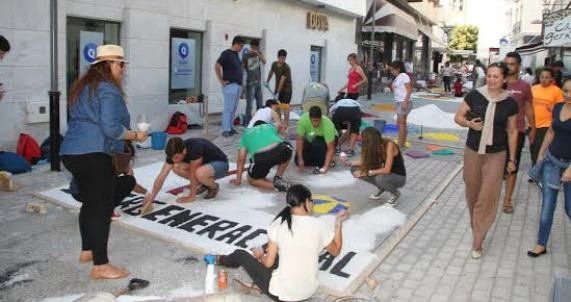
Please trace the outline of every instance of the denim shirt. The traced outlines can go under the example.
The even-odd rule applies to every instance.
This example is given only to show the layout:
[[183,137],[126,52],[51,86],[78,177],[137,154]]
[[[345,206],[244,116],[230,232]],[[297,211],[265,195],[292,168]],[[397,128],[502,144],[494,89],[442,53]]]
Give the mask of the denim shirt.
[[99,152],[110,154],[115,151],[122,152],[124,145],[123,139],[130,126],[130,116],[125,102],[117,86],[108,82],[101,82],[91,97],[88,86],[84,87],[77,100],[72,106],[68,108],[68,128],[61,146],[60,155],[75,155]]

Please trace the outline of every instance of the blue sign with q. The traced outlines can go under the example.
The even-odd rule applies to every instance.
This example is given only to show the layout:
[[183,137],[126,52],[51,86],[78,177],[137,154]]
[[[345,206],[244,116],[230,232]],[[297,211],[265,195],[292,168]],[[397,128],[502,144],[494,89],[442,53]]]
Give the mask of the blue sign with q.
[[316,62],[316,56],[317,55],[313,54],[311,56],[311,64],[315,64]]
[[189,53],[189,46],[187,43],[183,42],[184,43],[180,43],[178,49],[179,56],[183,59],[185,59],[188,57]]
[[96,53],[97,45],[93,43],[88,43],[84,46],[83,51],[83,55],[86,61],[90,63],[92,63],[96,58]]

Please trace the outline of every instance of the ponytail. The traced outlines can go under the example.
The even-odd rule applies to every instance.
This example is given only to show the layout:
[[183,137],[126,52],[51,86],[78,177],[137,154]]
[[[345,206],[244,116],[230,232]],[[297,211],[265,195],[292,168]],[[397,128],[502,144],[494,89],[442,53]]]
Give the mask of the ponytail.
[[295,207],[303,206],[307,212],[307,208],[305,206],[305,201],[311,197],[311,193],[309,189],[303,185],[299,184],[291,185],[286,194],[286,201],[288,205],[274,218],[274,221],[279,218],[281,219],[280,224],[287,220],[288,228],[291,232],[292,228],[292,219],[291,210]]

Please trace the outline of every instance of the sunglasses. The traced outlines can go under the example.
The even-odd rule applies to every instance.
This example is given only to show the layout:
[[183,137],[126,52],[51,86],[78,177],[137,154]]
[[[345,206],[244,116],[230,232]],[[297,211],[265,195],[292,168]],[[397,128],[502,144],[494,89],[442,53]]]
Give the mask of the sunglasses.
[[116,62],[112,62],[118,64],[122,69],[125,68],[125,62],[118,62],[114,61]]

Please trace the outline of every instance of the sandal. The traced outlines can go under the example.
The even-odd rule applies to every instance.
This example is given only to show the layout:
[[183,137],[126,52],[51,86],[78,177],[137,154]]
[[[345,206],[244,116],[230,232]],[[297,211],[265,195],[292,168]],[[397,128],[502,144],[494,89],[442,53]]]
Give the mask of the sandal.
[[512,214],[514,213],[514,209],[512,205],[504,205],[503,208],[503,213],[508,214]]
[[235,290],[239,293],[247,295],[258,296],[258,297],[262,295],[262,293],[261,289],[257,287],[253,282],[249,285],[246,284],[237,279],[232,279],[231,285],[234,290]]

